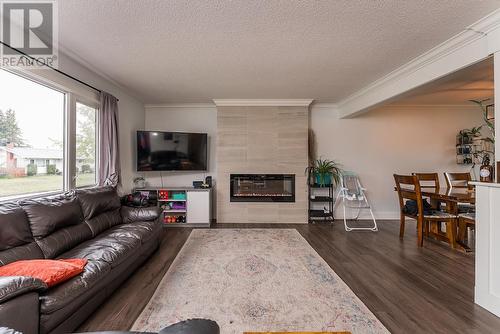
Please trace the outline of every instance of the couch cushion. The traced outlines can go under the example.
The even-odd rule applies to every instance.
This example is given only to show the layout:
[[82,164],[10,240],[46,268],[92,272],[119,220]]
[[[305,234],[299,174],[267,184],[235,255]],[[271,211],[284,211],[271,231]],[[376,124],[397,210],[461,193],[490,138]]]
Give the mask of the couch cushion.
[[72,301],[92,288],[96,284],[111,270],[111,266],[107,263],[102,261],[89,261],[85,267],[83,273],[59,285],[48,290],[40,295],[40,312],[46,314],[51,313],[64,307]]
[[20,206],[12,203],[8,203],[0,205],[0,251],[23,245],[33,241],[33,237],[29,227],[27,216]]
[[120,209],[121,205],[120,200],[115,188],[109,187],[102,187],[83,190],[78,190],[76,194],[81,206],[86,222],[91,230],[93,236],[95,236],[115,225],[122,223],[122,219],[120,213]]
[[84,223],[81,208],[75,196],[63,196],[38,200],[31,200],[20,203],[28,217],[31,230],[36,242],[42,251],[45,258],[51,259],[71,248],[92,237],[92,233],[89,227]]
[[83,221],[83,217],[80,206],[76,198],[72,198],[67,200],[48,200],[24,202],[20,203],[28,217],[32,235],[36,238],[42,238],[64,227],[78,224]]
[[12,262],[25,259],[39,259],[44,257],[40,249],[34,241],[29,225],[28,219],[23,209],[18,205],[14,203],[5,203],[0,206],[0,265],[5,265]]
[[44,255],[36,242],[31,242],[31,243],[16,247],[8,249],[9,250],[0,251],[0,265],[5,265],[11,263],[15,261],[27,259],[40,259],[44,258]]
[[92,232],[92,236],[96,236],[112,227],[122,223],[122,219],[120,213],[120,209],[116,209],[114,210],[102,213],[90,219],[86,220],[86,222]]
[[45,258],[51,259],[83,242],[92,238],[92,233],[87,224],[83,223],[80,224],[61,229],[51,234],[44,238],[36,239],[36,242],[44,254]]
[[130,236],[140,240],[142,244],[149,242],[152,238],[156,237],[158,238],[162,230],[162,225],[157,221],[148,221],[144,222],[138,222],[127,224],[121,225],[114,227],[103,234],[111,236],[118,238],[125,236]]
[[117,266],[134,253],[135,249],[141,245],[140,240],[130,235],[129,236],[123,235],[109,236],[104,233],[96,237],[81,244],[73,249],[60,255],[59,258],[83,258],[94,261],[103,261],[111,265],[113,268]]
[[117,193],[115,188],[109,187],[101,187],[97,188],[82,190],[78,190],[76,194],[79,200],[85,219],[88,220],[93,218],[102,213],[109,211],[113,211],[121,207],[120,199]]

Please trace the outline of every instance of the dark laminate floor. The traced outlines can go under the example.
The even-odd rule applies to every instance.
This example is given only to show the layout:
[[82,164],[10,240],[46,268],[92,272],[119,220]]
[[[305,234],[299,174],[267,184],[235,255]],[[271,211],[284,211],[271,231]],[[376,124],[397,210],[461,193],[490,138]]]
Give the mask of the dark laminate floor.
[[[473,303],[474,256],[451,251],[447,246],[428,241],[423,249],[418,249],[416,245],[415,229],[408,223],[406,239],[401,242],[398,237],[399,222],[385,221],[379,223],[380,232],[344,232],[342,223],[336,222],[335,226],[315,225],[217,225],[217,228],[242,228],[251,227],[296,228],[302,235],[392,333],[500,333],[500,319]],[[80,327],[78,331],[107,330],[125,330],[130,327],[150,298],[159,282],[192,230],[186,228],[166,229],[160,250],[119,289],[114,294],[106,304]]]

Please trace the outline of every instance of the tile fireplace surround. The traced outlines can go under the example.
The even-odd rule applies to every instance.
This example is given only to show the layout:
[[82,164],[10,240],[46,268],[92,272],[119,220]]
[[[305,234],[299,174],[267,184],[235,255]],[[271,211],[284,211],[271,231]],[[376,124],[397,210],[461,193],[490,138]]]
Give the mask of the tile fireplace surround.
[[[308,160],[308,106],[217,106],[217,222],[222,223],[307,223],[307,197],[306,178],[304,173]],[[259,201],[231,201],[230,174],[288,174],[295,175],[295,202]]]

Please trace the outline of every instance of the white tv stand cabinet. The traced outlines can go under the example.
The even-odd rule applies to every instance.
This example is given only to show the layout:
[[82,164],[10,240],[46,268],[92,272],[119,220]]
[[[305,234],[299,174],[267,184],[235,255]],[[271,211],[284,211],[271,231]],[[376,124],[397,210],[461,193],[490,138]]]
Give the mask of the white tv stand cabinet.
[[[166,227],[210,227],[211,219],[212,199],[211,188],[175,187],[147,187],[134,189],[134,191],[147,192],[155,194],[157,199],[156,204],[160,207],[165,207],[160,218]],[[173,217],[184,217],[184,222],[167,222],[168,216]]]

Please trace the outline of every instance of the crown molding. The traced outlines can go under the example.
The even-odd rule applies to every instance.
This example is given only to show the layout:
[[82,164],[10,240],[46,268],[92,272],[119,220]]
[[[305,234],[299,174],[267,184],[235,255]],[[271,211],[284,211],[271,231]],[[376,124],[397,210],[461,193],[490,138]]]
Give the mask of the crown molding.
[[308,107],[313,101],[313,99],[214,99],[213,101],[217,107],[226,106],[285,106],[301,106]]
[[449,110],[453,109],[466,110],[477,110],[477,105],[471,104],[467,105],[468,104],[391,104],[382,106],[374,109],[379,109],[402,110],[427,110],[431,109],[436,110]]
[[309,107],[312,109],[338,109],[338,104],[334,103],[327,103],[319,102],[315,102]]
[[500,50],[499,44],[495,38],[500,30],[500,8],[466,28],[461,32],[372,83],[344,99],[338,103],[340,117],[350,117],[360,112],[368,110],[400,94],[449,74],[486,58],[493,52]]
[[163,109],[167,108],[178,109],[182,108],[195,109],[201,109],[214,108],[217,106],[213,103],[166,103],[160,104],[162,103],[158,104],[145,104],[144,107],[146,109]]

